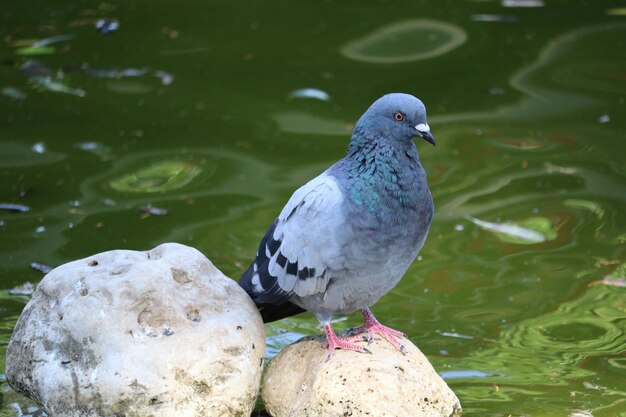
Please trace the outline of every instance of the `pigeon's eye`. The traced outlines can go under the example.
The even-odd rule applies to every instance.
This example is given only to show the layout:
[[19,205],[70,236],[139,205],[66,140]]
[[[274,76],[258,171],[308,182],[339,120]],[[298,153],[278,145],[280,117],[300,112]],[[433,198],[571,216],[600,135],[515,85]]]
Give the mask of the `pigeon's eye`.
[[395,120],[398,121],[403,121],[404,119],[404,114],[400,112],[396,112],[394,115]]

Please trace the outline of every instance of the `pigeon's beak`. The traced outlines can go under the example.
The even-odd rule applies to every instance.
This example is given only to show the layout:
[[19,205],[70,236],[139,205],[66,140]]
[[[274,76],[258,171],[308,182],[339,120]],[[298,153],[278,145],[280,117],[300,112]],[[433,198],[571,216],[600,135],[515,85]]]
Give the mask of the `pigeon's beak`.
[[430,127],[427,125],[429,124],[421,123],[414,127],[417,131],[419,136],[434,146],[436,145],[435,140],[431,133],[430,132]]

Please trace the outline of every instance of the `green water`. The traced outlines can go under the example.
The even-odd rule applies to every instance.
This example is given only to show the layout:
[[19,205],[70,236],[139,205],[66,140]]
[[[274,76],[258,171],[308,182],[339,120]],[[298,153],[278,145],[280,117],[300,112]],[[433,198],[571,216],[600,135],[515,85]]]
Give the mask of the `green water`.
[[[602,417],[626,416],[626,104],[626,10],[622,1],[547,1],[543,7],[505,7],[500,1],[343,1],[187,2],[147,1],[104,2],[33,1],[1,3],[0,12],[0,202],[28,206],[29,212],[0,210],[0,364],[4,370],[4,349],[27,296],[9,294],[9,290],[28,281],[36,283],[43,275],[29,267],[32,261],[54,266],[101,251],[120,248],[143,250],[171,240],[201,249],[224,273],[236,278],[249,263],[266,228],[294,190],[344,155],[352,124],[374,99],[393,90],[416,94],[426,103],[437,148],[418,143],[437,210],[426,247],[399,285],[372,309],[382,322],[405,332],[426,354],[459,397],[467,416]],[[311,315],[302,315],[268,327],[270,354],[303,334],[320,331]],[[17,416],[16,403],[25,411],[34,404],[13,392],[0,378],[0,416]],[[93,27],[100,17],[119,21],[119,30],[103,37]],[[313,98],[294,97],[293,91],[311,87],[328,94]],[[361,324],[357,314],[335,324],[338,329]],[[166,215],[148,214],[145,205],[167,210]]]

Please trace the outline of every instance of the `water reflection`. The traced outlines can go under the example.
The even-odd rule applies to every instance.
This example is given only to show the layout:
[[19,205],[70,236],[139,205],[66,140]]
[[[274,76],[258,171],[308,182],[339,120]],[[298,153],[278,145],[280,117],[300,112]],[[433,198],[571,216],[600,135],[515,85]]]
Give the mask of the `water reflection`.
[[32,148],[38,144],[29,145],[24,143],[9,141],[3,141],[2,146],[2,152],[0,152],[0,166],[5,168],[16,167],[41,166],[58,162],[66,158],[66,154],[56,151],[46,149],[45,151],[41,152],[36,151],[37,148]]
[[340,135],[345,136],[350,134],[352,127],[349,123],[338,120],[326,118],[312,114],[301,112],[289,111],[275,114],[273,118],[282,132],[289,133],[306,134],[329,135]]
[[382,27],[361,38],[346,43],[340,50],[343,55],[351,59],[368,63],[387,64],[402,63],[435,57],[446,53],[465,43],[467,36],[462,28],[445,22],[426,19],[413,19],[392,23]]
[[[474,352],[456,361],[450,357],[445,361],[454,369],[474,369],[491,376],[481,376],[484,382],[475,381],[467,387],[460,387],[461,392],[475,400],[493,401],[494,384],[500,386],[502,393],[510,399],[524,387],[543,387],[533,393],[535,399],[542,398],[546,400],[552,396],[552,391],[546,386],[562,386],[571,387],[572,382],[593,379],[597,373],[587,365],[593,357],[604,357],[607,365],[620,368],[621,355],[626,348],[626,329],[624,307],[626,300],[622,291],[605,286],[595,286],[578,298],[560,305],[556,311],[522,321],[504,329],[493,347]],[[580,402],[571,398],[564,398],[560,401],[552,400],[552,407],[567,407]],[[613,391],[614,395],[626,395],[626,391]],[[459,378],[457,371],[452,371],[455,378]],[[610,404],[611,400],[607,398],[606,403]]]
[[[144,168],[134,168],[134,172],[112,179],[109,183],[110,187],[114,190],[121,192],[144,193],[162,193],[177,189],[184,187],[192,181],[205,170],[200,166],[187,161],[175,160],[165,160],[150,165]],[[212,165],[209,173],[205,173],[205,176],[214,175],[215,169]],[[130,166],[135,167],[139,165],[133,161]]]
[[[427,264],[413,266],[392,297],[412,299],[415,304],[429,306],[415,309],[418,318],[413,331],[407,331],[425,349],[446,353],[435,360],[458,392],[469,415],[505,415],[515,411],[532,410],[536,416],[568,415],[577,415],[592,401],[595,416],[615,416],[626,401],[626,392],[614,382],[625,377],[622,355],[626,348],[625,300],[623,291],[605,279],[589,288],[587,284],[603,275],[616,276],[624,273],[613,262],[623,256],[623,222],[617,219],[626,202],[626,189],[620,167],[606,161],[614,131],[606,128],[613,120],[588,114],[606,115],[607,102],[622,95],[623,85],[617,88],[615,76],[599,69],[616,67],[612,55],[626,32],[625,24],[608,24],[564,34],[545,48],[536,62],[512,76],[512,84],[528,95],[517,103],[490,113],[470,113],[434,117],[433,126],[443,126],[447,146],[434,154],[435,173],[430,175],[438,210],[439,230],[435,229],[423,254]],[[463,218],[467,215],[496,220],[495,228],[507,220],[540,232],[550,238],[527,247],[491,231],[468,227]],[[444,341],[427,337],[448,332],[471,335],[472,339],[449,338]],[[462,166],[448,163],[452,158],[439,152],[468,156]],[[431,323],[454,323],[439,331],[417,330]],[[463,259],[465,267],[448,265],[456,259]],[[523,400],[530,398],[542,405]],[[421,292],[428,288],[428,298]],[[590,56],[581,62],[580,55]]]

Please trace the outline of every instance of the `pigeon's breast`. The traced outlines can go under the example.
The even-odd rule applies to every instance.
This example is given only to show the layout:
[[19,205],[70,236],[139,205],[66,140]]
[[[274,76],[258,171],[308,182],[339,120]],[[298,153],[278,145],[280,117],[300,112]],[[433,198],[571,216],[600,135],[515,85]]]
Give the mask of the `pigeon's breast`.
[[367,242],[372,249],[384,256],[389,251],[397,246],[411,248],[417,246],[427,232],[432,218],[434,209],[432,197],[426,179],[426,173],[417,161],[415,164],[402,167],[395,167],[378,170],[372,178],[344,183],[344,194],[348,196],[344,201],[344,209],[352,232],[357,239],[352,239],[358,242]]
[[373,305],[381,297],[389,292],[400,280],[421,249],[426,239],[433,212],[433,201],[429,190],[425,182],[423,187],[413,189],[414,195],[401,201],[397,198],[390,198],[385,190],[381,192],[377,210],[371,211],[363,209],[348,199],[344,202],[347,220],[342,247],[344,263],[341,269],[329,271],[332,277],[326,292],[315,301],[316,306],[332,314],[344,314]]

